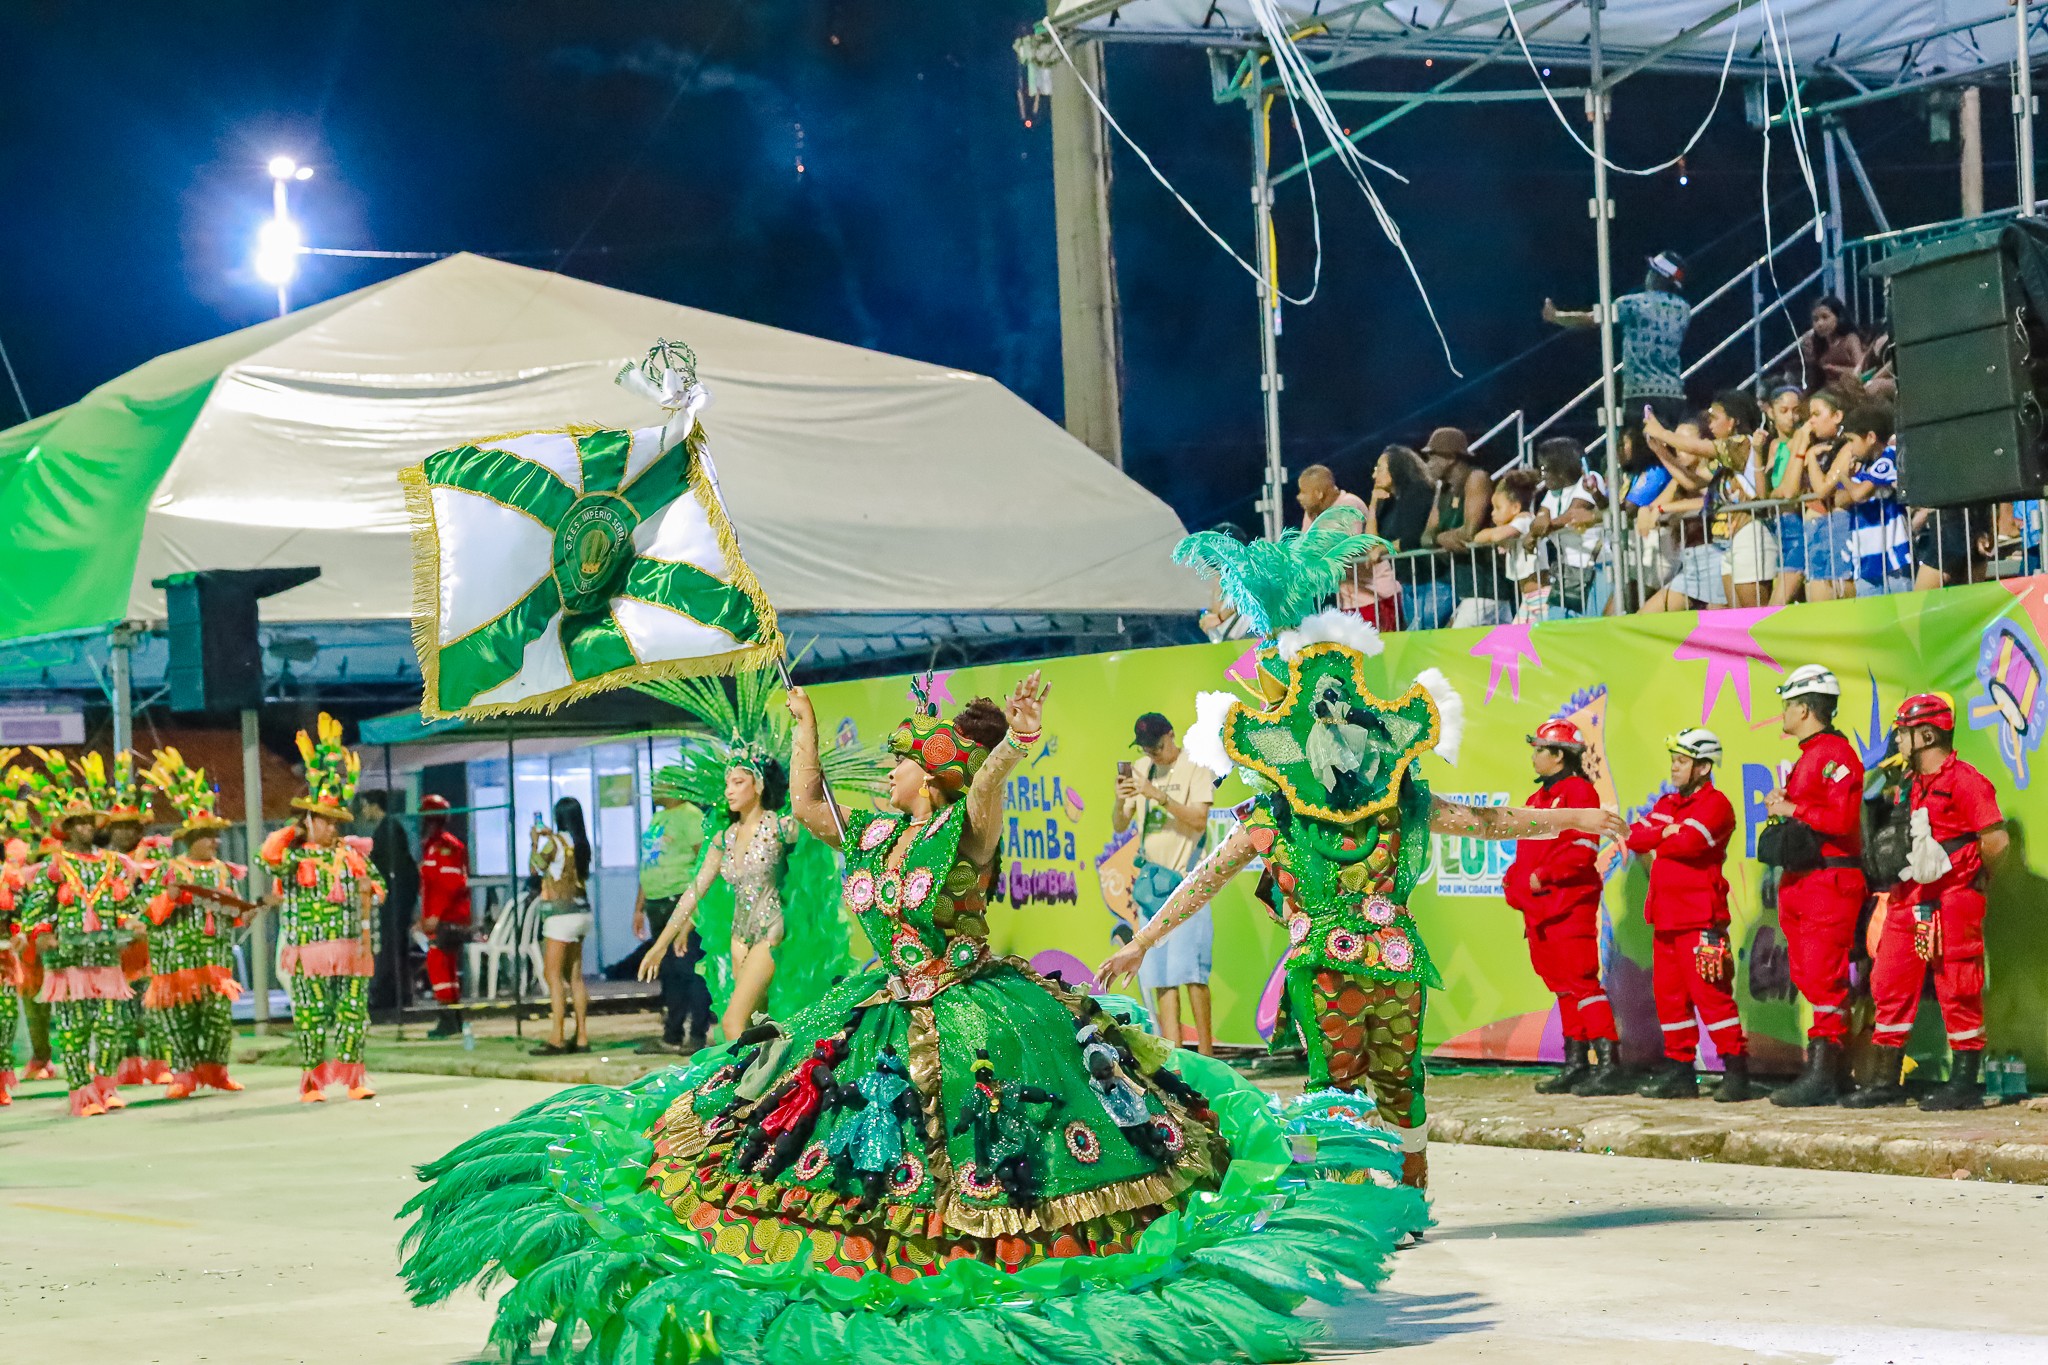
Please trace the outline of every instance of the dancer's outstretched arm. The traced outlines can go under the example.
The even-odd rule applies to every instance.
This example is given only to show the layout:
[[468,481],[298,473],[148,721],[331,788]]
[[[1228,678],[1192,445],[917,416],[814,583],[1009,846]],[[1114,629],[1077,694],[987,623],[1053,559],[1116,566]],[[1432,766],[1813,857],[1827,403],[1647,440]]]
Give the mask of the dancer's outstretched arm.
[[792,812],[812,834],[831,847],[840,847],[842,829],[848,816],[846,809],[839,805],[835,820],[834,802],[827,791],[819,756],[818,737],[814,705],[801,687],[791,687],[786,694],[786,704],[794,722],[790,782]]
[[1044,701],[1050,689],[1036,669],[1019,683],[1004,708],[1010,730],[984,762],[963,799],[967,804],[967,828],[958,844],[961,858],[979,867],[989,861],[1002,837],[1002,799],[1006,779],[1040,736]]
[[1474,805],[1432,797],[1430,820],[1431,831],[1484,840],[1547,839],[1569,832],[1592,834],[1603,840],[1623,840],[1628,828],[1617,813],[1601,808],[1537,808]]
[[1250,834],[1241,823],[1226,839],[1205,856],[1173,892],[1163,907],[1125,946],[1103,963],[1096,973],[1098,984],[1106,988],[1117,978],[1135,975],[1146,954],[1178,926],[1205,906],[1259,855]]
[[640,981],[656,980],[664,952],[674,945],[680,956],[699,902],[722,870],[726,836],[721,832],[706,852],[696,877],[678,901],[665,925],[643,955],[638,970]]

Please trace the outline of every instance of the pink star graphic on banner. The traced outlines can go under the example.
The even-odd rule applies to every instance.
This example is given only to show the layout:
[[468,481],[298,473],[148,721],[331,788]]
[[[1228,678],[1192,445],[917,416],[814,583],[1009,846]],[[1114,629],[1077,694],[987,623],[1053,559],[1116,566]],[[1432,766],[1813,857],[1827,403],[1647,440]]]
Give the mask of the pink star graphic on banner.
[[1248,649],[1224,671],[1226,677],[1248,684],[1252,683],[1258,675],[1257,646]]
[[1533,643],[1531,623],[1519,623],[1494,626],[1469,652],[1474,657],[1490,659],[1490,676],[1485,701],[1492,702],[1504,673],[1508,679],[1512,698],[1518,702],[1522,663],[1525,658],[1536,667],[1542,667],[1542,661]]
[[1768,607],[1729,609],[1700,612],[1693,631],[1674,650],[1674,661],[1705,660],[1707,668],[1703,690],[1701,720],[1703,725],[1709,719],[1725,684],[1732,682],[1745,722],[1752,717],[1750,664],[1755,661],[1775,672],[1783,672],[1779,664],[1752,638],[1751,630],[1782,607]]
[[923,699],[930,704],[937,706],[953,704],[955,699],[950,690],[950,680],[956,670],[929,672],[919,676],[909,695],[913,707],[919,703],[919,688],[923,688]]

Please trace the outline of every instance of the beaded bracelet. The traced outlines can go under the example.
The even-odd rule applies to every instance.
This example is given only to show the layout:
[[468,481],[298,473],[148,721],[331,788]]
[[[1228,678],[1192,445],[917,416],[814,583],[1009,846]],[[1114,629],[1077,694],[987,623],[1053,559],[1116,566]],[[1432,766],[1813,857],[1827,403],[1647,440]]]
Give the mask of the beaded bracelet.
[[1041,732],[1035,732],[1021,737],[1016,731],[1010,731],[1005,734],[1005,741],[1022,752],[1028,752],[1031,745],[1037,742],[1041,736]]

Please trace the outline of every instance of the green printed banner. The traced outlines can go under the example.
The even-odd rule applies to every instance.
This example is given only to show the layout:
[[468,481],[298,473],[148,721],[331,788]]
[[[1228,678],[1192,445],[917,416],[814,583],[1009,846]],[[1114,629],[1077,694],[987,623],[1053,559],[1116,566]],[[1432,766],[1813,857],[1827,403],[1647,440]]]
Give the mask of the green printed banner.
[[[1544,719],[1571,717],[1589,737],[1592,771],[1607,803],[1628,814],[1653,802],[1669,774],[1665,738],[1688,725],[1713,728],[1727,752],[1716,781],[1734,805],[1742,828],[1728,865],[1742,1017],[1764,1065],[1789,1063],[1805,1034],[1806,1011],[1793,989],[1771,889],[1753,855],[1765,799],[1797,752],[1780,731],[1776,683],[1801,663],[1826,664],[1844,684],[1837,724],[1872,764],[1883,753],[1891,716],[1904,696],[1929,690],[1953,695],[1960,753],[1995,782],[2014,848],[1992,882],[1986,930],[1990,976],[1986,1021],[1993,1055],[2017,1051],[2036,1075],[2048,1071],[2048,849],[2034,850],[2028,836],[2048,811],[2035,766],[2048,718],[2043,639],[2048,639],[2048,576],[1847,602],[1390,635],[1366,677],[1383,696],[1398,695],[1423,668],[1439,667],[1464,696],[1468,710],[1460,765],[1430,755],[1421,774],[1444,797],[1495,804],[1521,803],[1534,789],[1526,739]],[[1137,758],[1131,724],[1144,711],[1164,712],[1185,734],[1200,691],[1237,690],[1229,676],[1249,676],[1248,644],[1241,642],[1065,658],[1038,664],[1053,684],[1042,749],[1015,772],[1005,793],[1004,902],[990,914],[994,946],[1078,982],[1112,950],[1112,928],[1129,916],[1129,846],[1111,832],[1116,763]],[[1530,968],[1519,915],[1501,899],[1501,881],[1514,847],[1438,835],[1412,905],[1446,985],[1430,1002],[1426,1043],[1435,1057],[1535,1061],[1562,1055],[1554,1001]],[[1219,1039],[1254,1044],[1271,1031],[1282,932],[1255,900],[1249,873],[1216,900],[1212,990]],[[1648,1056],[1658,1037],[1649,983],[1650,933],[1643,920],[1646,868],[1610,847],[1601,938],[1606,980],[1629,1053]],[[818,686],[819,721],[845,742],[876,742],[911,707],[909,676]],[[982,694],[1000,699],[1031,664],[1008,664],[927,675],[945,711]],[[1228,827],[1228,807],[1250,794],[1235,776],[1219,789],[1211,839]],[[1940,1027],[1930,1000],[1915,1042],[1939,1050]]]

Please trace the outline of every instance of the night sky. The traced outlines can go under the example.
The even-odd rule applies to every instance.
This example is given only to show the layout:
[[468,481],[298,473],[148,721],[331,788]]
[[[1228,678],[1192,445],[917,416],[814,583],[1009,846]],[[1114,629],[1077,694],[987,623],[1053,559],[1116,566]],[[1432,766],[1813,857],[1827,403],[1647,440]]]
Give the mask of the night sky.
[[[265,4],[109,7],[23,0],[0,23],[10,70],[0,85],[0,328],[34,412],[47,411],[160,352],[261,320],[275,305],[247,261],[270,195],[264,162],[281,151],[319,168],[293,201],[311,244],[416,251],[474,250],[735,316],[993,375],[1054,418],[1061,404],[1047,111],[1020,101],[1011,43],[1044,7],[996,0],[751,0]],[[1518,403],[1544,413],[1594,375],[1594,339],[1551,332],[1536,317],[1543,296],[1582,306],[1593,296],[1590,165],[1542,104],[1424,110],[1370,141],[1368,151],[1412,179],[1378,186],[1402,226],[1466,376],[1500,375],[1456,390],[1410,283],[1349,181],[1320,175],[1326,261],[1320,298],[1286,314],[1284,430],[1293,467],[1324,458],[1360,488],[1381,445],[1450,420],[1481,428]],[[1261,460],[1255,305],[1249,283],[1120,147],[1114,220],[1126,343],[1126,467],[1197,527],[1229,517],[1250,525]],[[1617,288],[1634,288],[1643,255],[1670,245],[1693,257],[1695,279],[1717,283],[1760,251],[1760,145],[1734,86],[1677,184],[1676,173],[1618,182]],[[1200,52],[1125,46],[1109,58],[1110,101],[1128,129],[1241,251],[1250,254],[1248,123],[1242,105],[1213,106]],[[1895,226],[1956,214],[1955,145],[1931,143],[1923,102],[1861,110],[1850,123]],[[1614,158],[1645,165],[1677,151],[1712,101],[1714,81],[1690,77],[1635,80],[1617,96]],[[382,279],[410,263],[311,258],[293,292],[307,303]],[[1311,268],[1308,207],[1300,177],[1280,193],[1283,288],[1299,293]],[[1991,203],[2011,198],[2011,136],[2002,89],[1984,99]],[[1772,194],[1780,232],[1812,211],[1783,134],[1774,147]],[[1443,75],[1411,60],[1359,69],[1383,88],[1415,88]],[[1527,69],[1506,66],[1471,85],[1528,86]],[[1851,236],[1872,226],[1844,171]],[[1277,166],[1295,158],[1292,128],[1276,113]],[[20,418],[0,388],[0,424]]]

